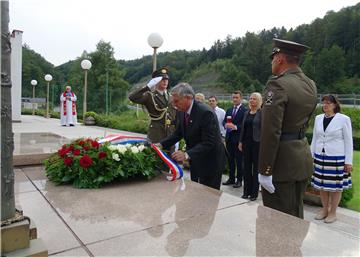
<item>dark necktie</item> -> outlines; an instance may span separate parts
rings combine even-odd
[[[234,106],[232,114],[232,119],[234,119],[237,112],[237,108],[239,107],[235,106]]]
[[[187,113],[185,113],[184,116],[184,120],[185,126],[188,126],[189,125],[190,115]]]

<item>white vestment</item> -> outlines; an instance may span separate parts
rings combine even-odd
[[[75,107],[75,115],[73,115],[72,101],[73,102],[75,102],[77,99],[76,95],[73,92],[72,95],[74,95],[70,97],[70,100],[67,100],[66,97],[63,96],[64,93],[63,92],[60,96],[60,105],[61,113],[60,111],[61,119],[61,125],[65,125],[68,126],[71,124],[75,125],[77,123],[77,119],[76,106]],[[66,116],[64,113],[64,101],[66,101]]]

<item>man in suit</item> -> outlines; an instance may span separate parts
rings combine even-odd
[[[175,128],[175,119],[176,113],[175,109],[171,106],[170,101],[170,96],[167,90],[169,77],[167,68],[162,68],[157,70],[152,73],[152,79],[143,87],[136,90],[129,95],[129,100],[135,103],[140,104],[145,106],[149,114],[151,120],[147,134],[148,138],[151,142],[158,142],[173,132]]]
[[[242,95],[240,91],[235,91],[232,96],[233,107],[229,108],[226,112],[225,118],[223,124],[226,130],[226,135],[225,139],[228,156],[229,168],[230,168],[229,179],[222,185],[233,185],[234,189],[242,186],[243,173],[242,170],[242,153],[238,147],[244,113],[248,110],[242,105]]]
[[[186,151],[176,151],[170,156],[177,161],[189,160],[190,168],[191,180],[216,189],[220,189],[221,179],[222,173],[225,167],[225,150],[221,140],[219,126],[216,115],[208,105],[198,102],[194,98],[194,90],[188,83],[180,83],[171,90],[173,106],[178,110],[177,122],[175,132],[164,140],[160,141],[160,145],[165,148],[168,148],[184,137],[186,144]]]
[[[259,156],[259,182],[263,188],[262,192],[263,202],[265,206],[281,211],[303,219],[303,198],[308,180],[311,176],[313,169],[313,162],[310,150],[305,134],[308,121],[315,108],[317,101],[317,91],[315,83],[305,75],[299,67],[299,62],[301,54],[305,52],[308,48],[307,46],[286,40],[274,39],[274,48],[271,55],[272,61],[272,70],[273,76],[268,80],[264,94],[264,102],[262,110],[262,123]]]

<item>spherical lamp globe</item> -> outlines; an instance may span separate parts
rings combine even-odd
[[[81,62],[81,65],[82,69],[87,70],[89,70],[92,66],[92,64],[89,60],[85,59]]]
[[[50,74],[46,74],[44,78],[47,82],[50,82],[53,78]]]
[[[37,84],[37,80],[31,80],[31,84],[32,86],[36,86]]]
[[[157,33],[153,33],[149,35],[148,40],[148,44],[153,48],[159,48],[163,43],[163,39],[160,34]]]

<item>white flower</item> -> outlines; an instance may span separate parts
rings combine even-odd
[[[124,154],[127,150],[126,146],[120,144],[117,146],[117,150],[122,154]]]
[[[137,146],[133,146],[129,149],[133,152],[132,153],[136,154],[139,153],[139,148],[138,150]]]
[[[126,149],[127,148],[131,148],[132,146],[132,145],[128,143],[129,144],[125,144]]]
[[[145,146],[141,144],[141,145],[138,146],[138,149],[141,153],[145,148]]]
[[[119,155],[116,153],[112,153],[112,158],[116,161],[120,161]]]
[[[115,145],[109,145],[108,148],[109,150],[113,151],[117,149],[117,146]]]

